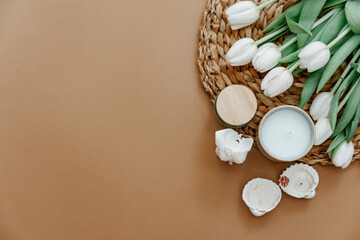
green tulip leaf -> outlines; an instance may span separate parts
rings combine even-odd
[[[310,30],[308,29],[303,28],[303,27],[291,19],[290,17],[286,16],[286,21],[290,30],[294,33],[299,34],[307,34],[311,36],[312,34]]]
[[[332,135],[333,136],[335,136],[345,129],[346,126],[351,122],[357,111],[357,107],[360,100],[360,82],[358,77],[357,82],[355,82],[354,89],[346,104],[346,106],[338,123]]]
[[[352,138],[355,134],[357,127],[360,121],[360,104],[359,102],[357,108],[356,113],[352,121],[348,126],[349,130],[346,133],[346,138],[347,142],[350,142]]]
[[[338,36],[340,32],[346,24],[347,23],[345,13],[346,12],[342,9],[337,12],[327,21],[319,38],[319,42],[320,41],[326,44],[330,43],[330,42]]]
[[[353,82],[353,81],[359,77],[359,73],[355,70],[357,69],[353,69],[343,81],[340,86],[336,92],[337,95],[341,98],[344,93],[345,93],[348,88]]]
[[[331,128],[334,131],[336,125],[337,117],[338,110],[339,96],[336,94],[333,98],[330,105],[330,109],[328,115],[329,120]]]
[[[349,142],[350,142],[353,136],[354,136],[359,122],[354,120],[347,126],[348,130],[347,128],[348,131],[346,131],[346,141]]]
[[[347,136],[350,135],[351,127],[353,121],[349,123],[344,130],[345,136],[346,136],[345,139],[347,139]]]
[[[328,24],[326,23],[332,18],[327,19],[327,20],[323,22],[314,29],[312,31],[312,36],[310,36],[306,42],[305,46],[306,45],[312,41],[317,41],[321,38],[320,37],[324,31],[324,27]]]
[[[336,137],[332,142],[327,150],[327,152],[329,152],[336,148],[337,147],[343,142],[344,142],[344,141],[346,137],[344,133],[345,132],[341,132],[340,134],[336,136]]]
[[[321,77],[317,90],[318,93],[324,86],[335,72],[337,69],[346,59],[352,52],[353,50],[359,46],[360,42],[360,35],[358,34],[357,34],[353,36],[339,48],[331,58],[327,65],[325,70],[322,76]]]
[[[360,33],[360,20],[359,16],[360,10],[360,1],[358,0],[348,0],[345,6],[346,17],[349,25],[352,31],[356,33]]]
[[[352,32],[349,33],[340,40],[334,45],[330,48],[330,52],[332,56],[337,51],[339,50],[337,49],[341,49],[339,48],[343,46],[342,45],[348,41],[353,35],[354,37],[354,33]]]
[[[345,139],[340,142],[336,144],[338,145],[331,151],[330,158],[333,159],[336,153],[339,149],[343,142],[344,144],[345,140]]]
[[[324,8],[334,7],[334,6],[338,5],[347,1],[348,0],[328,0],[324,6]]]
[[[324,67],[310,74],[308,78],[305,83],[304,87],[301,94],[300,107],[302,109],[309,100],[315,91],[318,84],[321,76],[325,68]]]
[[[301,10],[303,6],[303,1],[298,2],[300,3],[295,4],[290,7],[280,15],[276,18],[262,31],[263,33],[266,32],[270,31],[272,29],[276,28],[276,27],[285,23],[286,23],[286,15],[287,15],[293,19],[296,18],[298,18],[301,12]]]
[[[304,29],[306,29],[310,31],[312,26],[317,18],[324,5],[326,1],[327,0],[315,0],[317,1],[309,0],[303,0],[304,4],[301,11],[298,24],[299,23]],[[304,47],[309,36],[308,34],[298,34],[297,39],[299,49],[300,48]]]

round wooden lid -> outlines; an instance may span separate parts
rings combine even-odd
[[[215,106],[215,111],[217,116],[221,123],[227,126],[232,127],[241,127],[249,123],[253,118],[257,110],[257,103],[256,98],[253,92],[248,88],[244,86],[238,85],[231,85],[222,90],[216,99]]]

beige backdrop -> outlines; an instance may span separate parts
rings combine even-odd
[[[206,0],[145,0],[139,1],[105,0],[1,0],[0,6],[0,240],[149,240],[170,239],[174,240],[275,239],[358,239],[360,235],[360,166],[358,162],[343,170],[332,167],[315,166],[321,177],[315,200],[300,200],[284,195],[278,207],[273,212],[260,218],[253,217],[241,199],[242,186],[253,177],[264,177],[275,181],[288,164],[279,164],[266,159],[254,148],[244,165],[231,166],[219,161],[214,152],[214,132],[223,128],[216,120],[210,103],[200,84],[196,63],[198,28]]]

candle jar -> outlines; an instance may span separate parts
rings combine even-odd
[[[275,161],[284,162],[289,162],[297,160],[305,156],[311,149],[313,145],[315,137],[315,130],[313,122],[309,115],[304,111],[298,107],[287,105],[283,105],[273,109],[266,114],[259,125],[257,135],[257,144],[261,152],[268,158]]]

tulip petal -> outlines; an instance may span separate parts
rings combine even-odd
[[[273,43],[267,43],[260,47],[254,57],[252,61],[252,63],[255,69],[261,73],[269,70],[277,65],[281,57],[281,53],[278,47]]]
[[[345,140],[338,148],[332,160],[333,164],[338,167],[342,167],[343,169],[349,166],[350,162],[351,163],[354,152],[354,146],[352,142],[347,143]]]
[[[259,17],[259,12],[257,8],[253,8],[243,12],[235,14],[232,14],[227,17],[229,23],[232,25],[242,24],[247,26],[255,22]]]
[[[286,68],[282,67],[278,67],[273,69],[267,74],[263,80],[261,85],[261,89],[264,90],[264,95],[269,97],[273,97],[278,95],[290,88],[293,82],[293,77],[291,73]]]
[[[241,1],[229,7],[226,11],[226,15],[229,16],[229,15],[243,12],[252,8],[257,8],[257,5],[254,3],[250,1]]]
[[[314,120],[319,120],[319,119],[328,117],[330,107],[333,96],[331,93],[327,92],[323,92],[319,94],[318,94],[313,101],[310,108],[310,114]]]
[[[288,73],[284,71],[281,75],[272,82],[271,83],[268,88],[267,91],[264,92],[265,95],[269,97],[274,97],[284,92],[290,88],[292,86],[293,82],[293,78],[291,74],[286,74]]]
[[[239,56],[239,54],[241,54],[245,47],[246,48],[248,46],[255,46],[255,48],[257,48],[254,43],[254,40],[250,38],[243,38],[235,42],[229,50],[226,55],[226,58],[229,59]]]
[[[308,72],[313,72],[321,68],[327,64],[330,58],[330,50],[326,47],[327,48],[323,50],[316,55],[309,63],[307,68]]]
[[[226,56],[227,61],[230,65],[235,66],[241,66],[250,63],[257,50],[257,46],[254,43],[253,39],[247,38],[243,38],[245,39],[241,39],[234,44],[233,47],[231,47]],[[237,45],[235,44],[238,43]]]
[[[328,118],[321,118],[315,125],[315,139],[314,144],[315,146],[320,145],[326,141],[332,134],[333,132],[331,128],[330,123]]]
[[[230,25],[231,29],[233,30],[237,30],[245,27],[246,26],[248,25],[244,24],[239,24],[237,25]]]
[[[298,56],[300,58],[310,58],[318,54],[318,52],[327,47],[325,44],[319,41],[315,41],[310,43],[302,49]]]
[[[264,89],[268,88],[269,83],[275,78],[283,71],[286,69],[283,67],[278,67],[273,69],[264,77],[264,78],[261,83],[261,90],[266,90]]]

